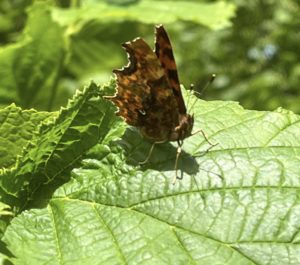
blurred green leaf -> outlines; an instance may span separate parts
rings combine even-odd
[[[73,30],[76,30],[76,22],[80,21],[79,25],[83,23],[94,19],[104,21],[106,23],[120,21],[137,21],[150,24],[163,23],[171,23],[180,20],[203,24],[208,27],[214,29],[218,29],[230,26],[230,22],[229,20],[234,14],[235,6],[223,1],[218,1],[214,3],[205,3],[181,1],[159,1],[148,0],[144,1],[137,1],[133,4],[129,5],[117,5],[102,1],[93,3],[86,2],[82,2],[82,7],[78,9],[70,9],[66,10],[60,9],[53,10],[53,15],[55,20],[66,26],[74,24]]]
[[[19,105],[26,108],[34,106],[40,108],[51,109],[56,92],[57,81],[64,59],[64,41],[62,37],[62,31],[58,25],[52,21],[48,8],[43,4],[36,4],[30,8],[28,21],[21,40],[18,43],[9,45],[0,49],[0,99],[2,104],[6,104],[14,101]]]
[[[0,15],[1,13],[0,20],[0,45],[8,42],[13,40],[16,36],[19,31],[23,28],[26,19],[25,10],[31,3],[32,5],[32,0],[23,0],[13,1],[7,0],[3,0],[1,1],[0,2]]]
[[[15,256],[14,264],[39,264],[43,263],[64,264],[187,264],[299,264],[299,246],[300,200],[299,195],[300,177],[299,159],[300,117],[283,109],[272,112],[247,111],[234,102],[212,102],[198,101],[193,109],[196,121],[194,130],[203,129],[209,139],[219,144],[206,154],[208,144],[199,134],[185,140],[180,166],[184,178],[172,186],[171,181],[175,173],[173,167],[176,154],[176,145],[168,143],[160,145],[155,150],[149,165],[140,168],[136,162],[143,160],[150,148],[150,143],[146,143],[135,129],[129,129],[121,139],[115,139],[110,143],[94,145],[94,151],[85,156],[81,166],[73,170],[71,180],[57,190],[46,208],[26,211],[14,219],[5,234],[4,241]],[[89,139],[81,139],[82,146]],[[111,128],[119,128],[120,122]]]

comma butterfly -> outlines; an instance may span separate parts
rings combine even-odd
[[[112,71],[116,74],[117,87],[117,91],[115,95],[105,97],[113,102],[118,108],[117,115],[122,116],[128,124],[137,127],[145,138],[153,142],[151,149],[147,158],[143,163],[147,162],[151,155],[155,144],[171,141],[177,141],[178,145],[175,166],[176,173],[172,183],[174,183],[178,177],[177,170],[178,159],[181,152],[181,148],[184,139],[196,133],[200,132],[211,146],[215,146],[208,141],[202,129],[192,134],[194,120],[194,116],[187,113],[187,111],[181,91],[176,65],[170,41],[168,36],[163,26],[159,24],[156,28],[155,50],[153,51],[147,43],[141,38],[137,38],[132,41],[122,44],[128,55],[129,61],[128,65],[120,69]]]

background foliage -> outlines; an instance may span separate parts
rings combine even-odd
[[[299,15],[298,1],[221,1],[85,0],[12,1],[4,0],[0,2],[0,203],[0,264],[244,264],[299,264],[300,154],[299,150],[300,128],[300,117],[291,111],[299,112]],[[188,87],[191,82],[200,92],[212,73],[217,73],[217,79],[201,97],[220,101],[197,100],[189,94],[190,109],[195,115],[194,131],[201,128],[211,141],[219,144],[207,153],[208,143],[199,135],[186,139],[178,167],[184,179],[172,185],[177,144],[167,143],[157,147],[149,163],[141,167],[138,162],[144,159],[151,145],[133,128],[128,128],[124,121],[116,116],[113,105],[101,97],[114,92],[115,85],[110,72],[128,62],[120,43],[140,36],[153,46],[153,24],[163,23],[171,38],[182,82]],[[246,110],[236,103],[225,100],[237,100],[244,107],[263,111]]]
[[[271,0],[244,2],[246,1],[231,1],[232,5],[227,5],[223,2],[207,1],[171,1],[121,1],[47,1],[49,6],[48,11],[31,8],[33,1],[27,1],[2,1],[0,7],[2,13],[0,27],[0,41],[3,47],[0,52],[1,66],[0,102],[3,106],[15,101],[25,107],[33,107],[46,110],[56,110],[72,95],[74,90],[91,79],[102,82],[110,79],[112,69],[121,67],[126,61],[124,52],[120,47],[120,43],[141,36],[151,43],[153,39],[153,24],[164,23],[171,37],[181,79],[187,87],[192,82],[200,92],[212,73],[217,73],[217,81],[201,96],[207,99],[237,100],[246,108],[262,110],[272,110],[280,106],[300,113],[299,94],[300,67],[299,62],[299,45],[300,37],[298,33],[300,4],[294,0],[280,1]],[[27,69],[26,80],[22,79],[23,73]],[[31,61],[33,55],[39,57]],[[34,61],[34,70],[30,64]],[[40,49],[38,53],[33,52]]]

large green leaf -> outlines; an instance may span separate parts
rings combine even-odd
[[[93,83],[82,92],[79,91],[69,103],[67,107],[62,109],[55,120],[43,123],[37,132],[34,132],[33,136],[22,153],[15,167],[9,170],[3,171],[0,179],[1,183],[1,196],[3,201],[9,205],[16,207],[16,211],[21,208],[28,207],[29,202],[41,204],[46,199],[48,192],[51,196],[52,189],[68,179],[68,170],[80,159],[82,155],[99,141],[102,141],[106,137],[111,125],[117,120],[112,117],[113,109],[110,104],[99,97],[100,89]]]
[[[200,134],[186,139],[179,165],[183,178],[172,185],[171,180],[175,173],[173,167],[176,154],[176,145],[168,143],[158,146],[148,166],[140,167],[137,162],[146,157],[151,145],[141,138],[135,129],[129,129],[121,139],[96,145],[83,159],[82,166],[72,171],[72,179],[57,190],[46,208],[26,211],[14,218],[5,235],[4,240],[13,255],[15,264],[214,264],[299,264],[300,260],[299,234],[300,220],[300,198],[299,194],[300,178],[300,149],[300,117],[290,112],[280,109],[273,112],[244,111],[238,104],[230,102],[210,102],[198,101],[193,109],[196,121],[194,130],[202,128],[210,140],[219,144],[207,153],[204,152],[209,146]]]

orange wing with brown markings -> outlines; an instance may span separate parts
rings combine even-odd
[[[175,59],[173,53],[171,44],[168,36],[163,26],[159,25],[154,29],[156,29],[155,52],[160,61],[163,68],[168,79],[169,83],[173,90],[173,92],[178,104],[180,114],[186,114],[187,111],[186,108],[181,91],[177,70]]]
[[[117,86],[117,91],[115,95],[111,97],[105,97],[113,101],[118,108],[117,114],[123,117],[128,124],[138,127],[144,136],[148,139],[154,141],[168,141],[175,127],[179,125],[179,119],[178,104],[173,92],[161,63],[155,53],[143,39],[138,38],[130,42],[126,42],[123,46],[128,54],[129,64],[121,69],[112,71],[116,74]]]

